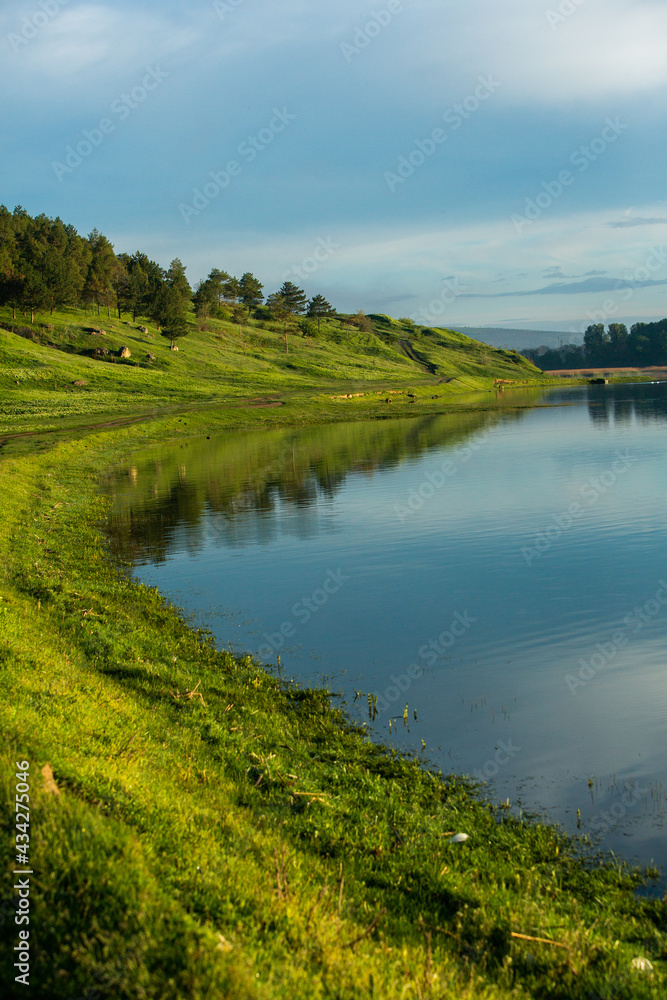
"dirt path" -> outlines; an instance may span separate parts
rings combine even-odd
[[[247,407],[251,408],[268,407],[280,407],[285,405],[284,401],[273,395],[267,398],[246,398],[215,402],[201,405],[186,405],[179,407],[152,411],[142,414],[137,414],[119,418],[80,423],[66,427],[53,427],[29,431],[0,433],[0,450],[7,443],[12,440],[37,437],[54,434],[67,434],[85,431],[93,431],[125,426],[163,417],[173,416],[180,413],[190,413],[206,409]]]
[[[93,423],[85,423],[66,428],[56,427],[30,431],[6,433],[0,435],[0,448],[10,440],[62,433],[71,433],[84,430],[96,430],[128,425],[155,418],[162,415],[158,412]]]
[[[421,355],[417,352],[409,341],[405,340],[399,340],[399,343],[406,356],[418,364],[431,375],[437,375],[437,369],[435,365],[429,362]]]

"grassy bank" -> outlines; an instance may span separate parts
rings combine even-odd
[[[26,994],[14,980],[14,761],[31,761],[31,983],[36,995],[51,998],[339,998],[635,998],[664,996],[666,905],[635,898],[642,874],[594,857],[553,829],[514,818],[509,809],[486,804],[465,779],[431,771],[427,764],[370,743],[364,732],[331,707],[326,692],[290,687],[255,661],[216,649],[206,634],[191,628],[155,591],[128,580],[118,559],[131,540],[121,521],[111,547],[103,529],[109,510],[98,484],[135,449],[193,438],[202,442],[222,429],[269,427],[267,467],[282,425],[502,407],[498,380],[526,385],[506,406],[537,403],[541,373],[459,335],[437,330],[401,346],[407,332],[379,320],[365,356],[334,323],[316,344],[285,351],[280,331],[245,328],[245,346],[237,350],[238,329],[192,332],[177,354],[149,331],[155,362],[144,359],[119,324],[106,322],[104,336],[76,328],[73,317],[54,317],[53,330],[0,331],[0,389],[3,394],[0,513],[0,654],[3,816],[2,969],[8,997]],[[132,359],[99,360],[86,353],[91,336],[114,348],[131,344]],[[230,476],[243,473],[243,448],[223,453]],[[651,960],[653,973],[632,967],[636,958]],[[470,834],[465,844],[450,843],[457,832]],[[394,445],[388,433],[381,446],[390,454]],[[275,339],[253,347],[251,336]],[[137,420],[108,430],[99,425]]]
[[[223,320],[209,320],[205,330],[198,330],[192,315],[189,334],[179,342],[175,353],[153,325],[85,314],[70,308],[32,323],[0,308],[0,389],[3,399],[0,433],[79,426],[93,419],[152,414],[188,407],[228,405],[253,397],[270,397],[282,401],[309,396],[308,410],[316,419],[339,418],[341,410],[381,401],[388,411],[398,403],[386,390],[412,390],[415,400],[430,401],[434,408],[467,392],[493,389],[494,384],[533,385],[553,381],[515,352],[495,350],[453,331],[412,328],[382,316],[374,317],[368,332],[351,327],[345,317],[323,321],[317,336],[288,335],[288,353],[281,325],[251,318],[242,327]],[[123,347],[129,349],[130,357],[119,357]]]
[[[634,898],[640,874],[579,854],[578,846],[552,829],[513,818],[507,809],[483,803],[464,779],[430,772],[427,766],[374,745],[330,706],[324,692],[288,687],[257,663],[216,650],[205,634],[190,629],[155,591],[125,580],[100,530],[107,511],[97,487],[99,475],[136,447],[233,424],[239,411],[202,411],[46,445],[37,453],[6,455],[2,463],[0,569],[0,661],[2,665],[3,804],[12,803],[15,759],[31,761],[33,988],[43,997],[346,998],[375,997],[522,998],[658,997],[664,995],[665,904]],[[10,888],[5,888],[2,907],[3,981],[13,983],[11,949],[16,939]],[[12,886],[12,811],[3,819],[5,886]],[[285,409],[244,411],[244,421],[285,420]],[[652,975],[633,968],[634,958],[650,959]],[[40,774],[47,762],[52,768],[56,788]],[[456,831],[470,834],[465,844],[449,843]]]

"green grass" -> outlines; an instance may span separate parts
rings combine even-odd
[[[245,399],[252,395],[319,395],[334,418],[349,402],[329,399],[331,394],[409,386],[426,398],[437,393],[443,401],[467,392],[492,389],[495,378],[529,385],[553,381],[514,352],[497,351],[452,331],[440,330],[414,334],[386,317],[377,317],[375,333],[346,330],[342,320],[324,321],[318,338],[289,335],[289,354],[280,328],[253,320],[240,329],[227,321],[211,320],[207,331],[196,330],[193,317],[189,335],[180,341],[176,353],[151,323],[146,334],[127,320],[89,316],[70,308],[33,324],[0,308],[0,389],[3,399],[0,433],[76,426],[91,417],[143,414],[190,406],[215,406]],[[410,338],[423,364],[408,357],[400,343]],[[123,345],[131,350],[131,358],[124,360],[116,356]],[[102,347],[110,353],[104,360],[91,355]],[[104,336],[90,333],[90,329],[104,329]]]
[[[108,550],[101,528],[108,513],[97,484],[100,470],[115,466],[129,450],[169,438],[175,418],[57,444],[43,454],[5,457],[0,512],[4,528],[0,551],[0,711],[3,746],[3,803],[11,803],[15,759],[32,761],[33,981],[39,995],[57,998],[85,996],[199,998],[520,998],[663,997],[667,916],[665,904],[635,898],[641,874],[592,857],[582,861],[579,845],[549,827],[517,819],[506,809],[483,802],[465,779],[433,773],[422,763],[377,746],[330,705],[326,692],[290,687],[249,658],[216,650],[205,633],[190,628],[156,591],[127,580]],[[13,814],[6,810],[2,823],[6,885],[11,886]],[[50,762],[60,795],[43,790],[40,768]],[[188,417],[189,436],[207,430],[208,414]],[[634,957],[651,959],[652,977],[632,969]],[[11,947],[3,951],[5,982],[12,983]],[[547,945],[512,937],[512,931],[559,942]],[[2,937],[13,946],[17,928],[5,919]],[[449,845],[453,830],[471,834],[465,845]]]
[[[489,350],[441,331],[413,339],[415,352],[433,366],[459,364],[457,390],[443,386],[395,348],[396,324],[378,322],[376,340],[387,349],[380,372],[346,343],[297,344],[289,357],[303,368],[297,376],[280,354],[280,334],[252,360],[232,344],[233,332],[192,333],[176,356],[152,334],[157,367],[94,361],[80,355],[82,333],[50,332],[59,349],[0,332],[0,388],[9,400],[2,430],[39,431],[35,438],[8,439],[0,453],[0,699],[3,877],[0,923],[5,996],[26,995],[13,980],[14,761],[31,761],[31,989],[44,998],[192,998],[196,1000],[342,1000],[440,998],[579,1000],[665,996],[667,911],[665,903],[636,897],[643,873],[605,859],[554,829],[485,802],[466,778],[435,773],[426,763],[374,744],[318,691],[291,686],[251,658],[222,651],[151,589],[129,580],[122,560],[129,547],[122,515],[109,542],[105,529],[111,511],[99,484],[132,452],[192,439],[200,440],[224,428],[267,427],[266,465],[285,439],[284,425],[366,416],[413,415],[458,408],[468,414],[449,418],[455,435],[494,419],[503,396],[488,391],[513,360],[481,361]],[[111,430],[82,430],[83,426],[159,410],[161,417]],[[243,443],[236,439],[219,454],[231,477],[242,475]],[[277,393],[286,405],[274,410],[243,405],[248,396]],[[361,432],[392,454],[391,422]],[[108,344],[138,344],[106,321]],[[312,429],[313,447],[328,457],[326,430]],[[534,404],[540,389],[529,388],[507,406]],[[652,975],[632,969],[637,956],[653,962]],[[57,796],[40,774],[45,764],[53,767]],[[448,843],[453,831],[471,835],[462,846]],[[539,386],[529,366],[522,381]],[[252,326],[244,336],[270,336]]]

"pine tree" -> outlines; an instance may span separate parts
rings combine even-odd
[[[263,285],[250,272],[246,272],[241,278],[239,284],[239,292],[238,297],[246,308],[248,317],[253,308],[256,308],[264,299],[262,292]]]
[[[115,292],[115,278],[118,267],[118,262],[114,253],[113,246],[107,238],[94,229],[88,236],[91,258],[84,288],[84,295],[93,305],[97,304],[99,314],[101,301],[106,304],[109,317],[111,302]]]
[[[235,277],[230,277],[224,282],[223,289],[223,297],[225,301],[231,303],[232,305],[236,303],[240,295],[240,281]],[[260,284],[260,291],[262,286]]]
[[[205,329],[208,317],[219,309],[219,305],[221,292],[219,283],[210,277],[203,281],[199,281],[192,298],[197,318],[200,322],[199,329]]]
[[[188,334],[186,306],[181,292],[178,287],[166,280],[157,294],[151,308],[151,317],[159,327],[161,335],[169,339],[172,347],[175,340]]]
[[[290,281],[285,281],[279,290],[278,294],[284,302],[286,307],[291,315],[299,315],[306,311],[307,297],[305,292]]]
[[[285,281],[278,292],[271,295],[267,301],[267,305],[275,319],[284,324],[284,330],[286,353],[289,349],[287,336],[288,324],[293,321],[295,316],[305,311],[307,301],[305,292],[289,281]]]
[[[308,316],[317,317],[318,333],[320,332],[321,318],[326,317],[334,316],[336,311],[322,295],[318,294],[313,297],[308,304]]]
[[[218,307],[221,307],[226,285],[230,278],[228,273],[213,267],[206,280],[206,285],[214,292],[217,299]]]
[[[166,275],[166,279],[168,283],[177,293],[186,308],[192,298],[192,290],[186,277],[186,268],[179,258],[175,258],[171,263]]]

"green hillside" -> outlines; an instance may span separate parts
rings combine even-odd
[[[0,391],[3,397],[0,429],[6,432],[75,424],[88,416],[141,413],[171,407],[229,403],[253,396],[348,392],[411,386],[417,398],[437,395],[443,400],[461,392],[492,389],[495,380],[523,384],[548,381],[543,373],[515,352],[495,350],[450,330],[426,330],[382,316],[366,317],[367,330],[359,330],[346,315],[323,321],[310,337],[288,332],[287,349],[282,324],[253,318],[240,325],[229,320],[209,319],[201,331],[193,313],[189,313],[188,335],[179,340],[175,352],[153,322],[86,314],[81,309],[67,308],[46,317],[37,316],[33,324],[7,307],[0,309]],[[130,350],[130,358],[119,357],[123,346]]]

